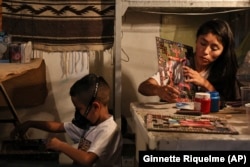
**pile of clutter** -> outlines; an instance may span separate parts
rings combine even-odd
[[[16,43],[12,42],[11,35],[8,34],[4,32],[0,32],[0,63],[29,63],[33,55],[32,43],[31,41],[20,43]]]

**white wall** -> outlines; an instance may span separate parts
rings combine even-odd
[[[79,60],[77,61],[72,60],[70,53],[69,55],[65,55],[61,53],[45,53],[47,52],[43,53],[43,57],[45,61],[46,67],[47,72],[46,70],[47,83],[52,86],[51,87],[50,91],[54,94],[50,95],[54,98],[55,102],[55,107],[59,114],[59,118],[62,121],[68,121],[72,119],[72,108],[74,112],[74,107],[70,99],[69,92],[70,87],[72,86],[75,81],[81,78],[89,72],[89,68],[88,55],[85,53],[79,53],[78,57],[75,58]],[[63,69],[68,69],[67,73],[63,72]],[[65,64],[63,64],[62,59],[65,59]],[[76,65],[74,64],[77,63]]]

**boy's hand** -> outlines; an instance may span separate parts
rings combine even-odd
[[[10,133],[10,137],[13,139],[25,139],[26,137],[25,138],[25,133],[26,133],[30,126],[29,125],[29,121],[25,122],[21,124],[16,126],[14,130]]]
[[[51,149],[56,151],[60,151],[61,145],[61,144],[65,143],[63,142],[59,139],[55,137],[51,137],[53,138],[48,138],[46,142],[46,147],[47,149]]]

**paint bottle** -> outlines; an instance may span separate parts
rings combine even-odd
[[[197,92],[196,94],[195,92],[194,109],[198,111],[199,111],[203,114],[208,114],[210,113],[211,101],[210,97],[210,93],[201,92]]]
[[[220,108],[220,99],[219,92],[213,91],[214,92],[209,92],[210,94],[211,101],[210,112],[218,112]]]

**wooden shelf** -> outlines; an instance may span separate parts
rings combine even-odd
[[[192,7],[216,7],[245,7],[250,5],[250,4],[249,0],[201,0],[203,1],[199,0],[122,0],[122,3],[125,4],[130,7],[183,7],[187,8]]]
[[[8,95],[12,102],[15,107],[32,107],[37,106],[43,104],[47,96],[48,90],[47,91],[46,76],[46,65],[44,60],[42,59],[35,59],[28,63],[23,64],[13,63],[2,63],[0,66],[0,81],[4,87]],[[0,95],[0,106],[6,106],[2,97]]]
[[[250,8],[250,1],[248,0],[202,0],[204,1],[198,0],[122,0],[122,13],[121,11],[122,16],[125,14],[129,7],[130,8],[135,10],[146,11],[159,11],[164,12],[175,11],[175,13],[179,12],[184,13],[185,11],[192,12],[196,12],[200,13],[209,11],[214,12],[220,12],[224,10],[234,10]]]

